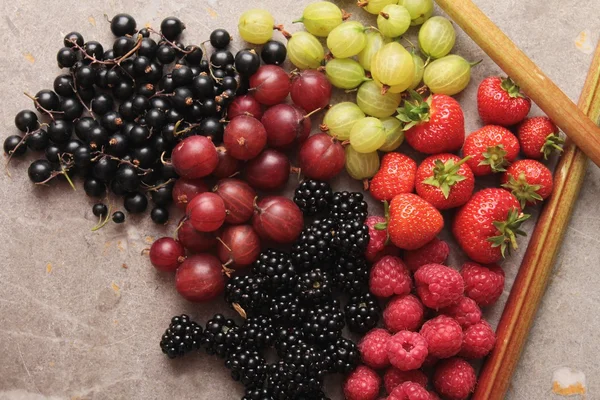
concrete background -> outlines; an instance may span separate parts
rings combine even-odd
[[[77,193],[58,181],[49,187],[32,187],[25,172],[34,156],[12,163],[12,178],[0,172],[0,252],[3,256],[0,273],[0,399],[236,399],[242,393],[240,385],[231,381],[221,361],[203,354],[172,363],[160,352],[158,342],[172,315],[185,312],[203,324],[217,310],[228,312],[220,301],[202,305],[187,303],[174,292],[173,277],[157,274],[140,252],[155,238],[174,231],[174,223],[164,228],[153,225],[147,217],[131,218],[122,226],[111,224],[96,233],[89,231],[96,221],[91,212],[93,201],[85,197],[79,181]],[[16,133],[13,123],[15,113],[32,105],[21,93],[52,87],[53,78],[59,73],[54,59],[64,33],[75,30],[106,45],[113,39],[103,14],[132,13],[140,26],[147,22],[156,27],[168,15],[177,15],[187,24],[183,43],[204,41],[212,29],[225,26],[235,36],[238,15],[249,6],[271,9],[277,21],[285,24],[293,31],[302,27],[289,25],[309,1],[281,0],[250,1],[245,4],[224,0],[194,1],[77,1],[3,0],[0,4],[0,70],[3,74],[0,95],[0,137]],[[583,371],[587,375],[588,399],[600,397],[599,322],[597,318],[600,280],[596,268],[600,261],[600,218],[597,214],[600,174],[597,167],[589,166],[586,181],[548,289],[507,398],[512,399],[547,399],[559,397],[551,393],[553,370],[565,366]],[[549,0],[509,1],[477,0],[477,4],[575,101],[582,87],[592,56],[574,41],[582,31],[588,30],[592,49],[598,39],[600,24],[597,0]],[[501,71],[460,31],[455,52],[472,60],[485,59],[473,72],[473,84],[458,98],[466,109],[468,132],[480,127],[475,106],[476,85],[484,77]],[[522,251],[504,262],[508,284],[514,279]],[[375,19],[356,8],[351,0],[337,2],[370,25]],[[496,322],[504,304],[500,304],[485,313],[492,322]],[[342,399],[337,381],[328,382],[331,398]],[[342,177],[334,188],[359,187]],[[461,255],[455,251],[450,265],[460,267]],[[510,284],[501,300],[506,301]]]

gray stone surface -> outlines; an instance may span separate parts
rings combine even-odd
[[[174,231],[174,224],[159,229],[145,217],[134,217],[122,226],[109,225],[95,234],[89,230],[96,222],[91,212],[92,200],[85,198],[80,181],[74,194],[64,182],[45,187],[32,187],[25,174],[32,155],[11,165],[12,177],[0,172],[0,252],[3,256],[0,277],[0,399],[236,399],[242,393],[239,385],[230,380],[220,361],[204,355],[173,363],[161,354],[157,342],[172,315],[184,312],[203,322],[218,309],[231,314],[220,302],[198,305],[183,301],[174,290],[173,277],[156,273],[141,252],[155,238]],[[178,15],[187,25],[184,42],[200,42],[216,27],[226,27],[234,34],[239,13],[250,6],[267,8],[293,31],[302,27],[289,25],[309,1],[269,0],[241,3],[225,0],[170,2],[160,0],[134,1],[75,1],[5,0],[0,3],[0,70],[3,74],[0,95],[0,125],[3,137],[14,132],[13,117],[18,110],[32,107],[22,92],[34,93],[41,88],[51,88],[53,77],[59,73],[55,65],[55,52],[61,45],[63,34],[76,29],[86,37],[107,44],[112,38],[103,14],[132,13],[140,25],[147,23],[157,26],[165,15]],[[548,289],[507,398],[512,399],[540,399],[559,398],[551,393],[552,371],[565,365],[582,371],[588,376],[589,399],[598,397],[600,366],[597,355],[600,345],[597,311],[600,301],[596,268],[600,261],[597,207],[600,175],[596,166],[590,166],[586,181]],[[589,29],[593,46],[600,30],[597,0],[556,0],[502,1],[480,0],[476,2],[571,98],[577,100],[592,57],[575,47],[574,39],[582,30]],[[455,51],[470,59],[485,59],[473,72],[474,82],[459,98],[466,110],[469,132],[479,127],[474,98],[477,84],[484,76],[501,72],[462,32]],[[523,251],[504,262],[508,282],[513,282]],[[346,9],[373,25],[373,18],[357,10],[350,0],[338,2]],[[504,304],[498,304],[485,314],[496,322]],[[332,398],[342,399],[337,381],[328,384]],[[343,178],[336,183],[336,188],[360,186]],[[458,267],[462,258],[457,252],[450,263]]]

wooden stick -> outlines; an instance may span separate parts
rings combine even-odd
[[[501,69],[516,82],[533,101],[560,127],[595,164],[600,166],[600,129],[576,107],[574,103],[489,19],[471,0],[436,0],[437,4],[474,40]]]
[[[472,399],[477,400],[503,400],[511,379],[516,368],[538,308],[543,296],[558,252],[564,235],[567,230],[570,217],[584,179],[587,161],[586,156],[571,140],[567,140],[564,152],[556,169],[553,194],[546,204],[539,218],[512,289],[497,330],[497,340],[495,348],[482,369],[477,387]],[[596,122],[600,117],[600,43],[598,46],[579,101],[579,109]]]

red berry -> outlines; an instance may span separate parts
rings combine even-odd
[[[345,398],[348,400],[374,400],[378,397],[381,379],[377,373],[369,368],[361,365],[356,368],[346,379],[343,387]]]
[[[546,159],[554,152],[561,152],[563,148],[564,139],[559,135],[559,131],[555,124],[547,117],[535,117],[524,120],[519,126],[517,135],[521,145],[521,149],[525,157],[533,159]]]
[[[340,173],[345,164],[345,152],[343,146],[335,139],[324,133],[320,133],[309,137],[301,146],[298,157],[300,167],[303,174],[308,178],[323,181],[328,181]]]
[[[431,241],[419,249],[413,250],[408,250],[404,252],[404,261],[410,271],[414,272],[423,265],[434,263],[437,264],[444,264],[449,254],[449,245],[444,241],[436,237]]]
[[[303,228],[304,223],[302,211],[299,208],[293,201],[285,197],[279,196],[272,196],[261,199],[256,205],[254,215],[252,219],[252,224],[257,233],[263,238],[278,243],[292,243],[298,238]]]
[[[520,149],[518,139],[508,129],[495,125],[487,125],[469,135],[466,139],[463,148],[463,157],[471,156],[466,162],[475,176],[481,176],[504,171],[506,167],[516,160]]]
[[[236,96],[229,106],[227,111],[227,115],[229,119],[233,118],[240,115],[246,115],[251,116],[259,120],[262,118],[263,114],[262,108],[260,104],[253,96],[247,95],[241,96]]]
[[[256,157],[265,147],[267,140],[266,132],[263,125],[256,119],[252,117],[244,115],[240,115],[230,120],[225,128],[223,138],[223,143],[227,150],[230,156],[239,160],[246,161]]]
[[[149,252],[149,257],[152,264],[157,270],[171,272],[175,271],[185,259],[185,250],[180,242],[170,237],[163,237],[153,242]]]
[[[460,274],[452,268],[439,264],[428,264],[419,268],[414,275],[417,293],[424,305],[435,310],[455,304],[463,297],[464,287],[464,283]]]
[[[485,320],[481,320],[480,322],[469,327],[464,332],[462,348],[459,354],[462,357],[473,359],[481,359],[488,355],[495,345],[496,339],[495,333],[490,325]]]
[[[527,205],[531,205],[546,199],[552,194],[553,188],[553,177],[552,173],[548,167],[536,160],[520,160],[512,164],[503,175],[501,180],[502,184],[501,186],[510,191],[520,202],[522,209]]]
[[[316,70],[306,70],[301,72],[293,78],[291,86],[291,97],[293,102],[308,113],[318,109],[326,107],[329,103],[331,96],[332,86],[325,74]]]
[[[395,332],[406,330],[417,330],[421,325],[423,321],[424,309],[422,303],[413,295],[409,294],[404,296],[398,296],[392,299],[387,305],[383,313],[383,317],[385,325],[390,331]]]
[[[216,169],[218,162],[218,156],[214,145],[211,140],[204,136],[196,135],[184,139],[177,144],[172,152],[171,161],[175,170],[180,177],[188,179],[195,179],[204,177],[210,174]]]
[[[410,293],[412,286],[412,280],[409,271],[403,262],[399,257],[385,256],[375,263],[371,269],[369,280],[369,289],[375,296],[382,297],[389,297],[395,295],[402,295]]]
[[[397,195],[403,193],[409,193],[413,192],[415,185],[415,177],[417,170],[417,164],[413,159],[401,153],[392,152],[384,155],[382,159],[380,168],[371,181],[369,187],[370,193],[376,200],[383,201],[390,201]]]
[[[439,359],[444,358],[448,358],[457,354],[461,349],[463,338],[463,334],[462,329],[458,322],[447,316],[441,315],[425,322],[421,328],[420,333],[427,341],[430,355]]]
[[[179,177],[175,182],[172,192],[173,201],[177,207],[183,210],[187,208],[188,203],[197,195],[201,193],[207,192],[209,189],[202,179],[197,179],[191,180]]]
[[[391,393],[395,388],[403,383],[408,381],[413,382],[425,388],[427,386],[428,380],[427,376],[420,370],[402,371],[396,368],[392,367],[387,369],[384,375],[384,385],[387,393]]]
[[[217,178],[221,179],[230,177],[239,171],[241,162],[230,155],[227,150],[224,146],[220,146],[216,148],[219,160],[217,166],[212,174]]]
[[[225,205],[221,197],[211,192],[206,192],[200,194],[193,198],[186,208],[186,213],[192,224],[195,229],[202,232],[211,232],[217,230],[223,225],[226,217],[226,210]]]
[[[403,371],[415,370],[421,367],[428,354],[427,341],[419,334],[415,332],[405,331],[400,331],[392,336],[388,342],[387,347],[388,358],[393,366]]]
[[[372,262],[379,252],[380,252],[385,248],[387,239],[387,227],[384,226],[386,222],[386,218],[379,216],[368,216],[365,222],[369,229],[369,234],[370,238],[365,253],[365,255],[368,261]],[[382,229],[377,229],[374,227],[378,224],[381,224]]]
[[[461,272],[465,285],[465,295],[474,300],[479,306],[483,307],[491,305],[495,303],[501,295],[503,291],[505,282],[505,274],[500,266],[493,264],[485,266],[472,262],[466,262],[461,268]]]
[[[184,220],[186,221],[181,221],[177,231],[178,239],[187,250],[193,253],[203,253],[216,247],[217,243],[217,238],[220,233],[219,231],[211,232],[201,232],[196,230],[189,219]]]
[[[222,294],[225,287],[226,278],[221,264],[217,258],[209,254],[201,254],[188,257],[180,266],[177,270],[176,275],[176,289],[185,299],[195,302],[202,302],[210,300]]]
[[[272,105],[282,103],[289,93],[290,89],[290,80],[288,75],[282,67],[271,65],[262,65],[255,74],[251,76],[249,81],[250,87],[253,91],[253,95],[259,103],[266,105]]]
[[[217,247],[217,252],[220,260],[228,266],[237,269],[245,267],[253,263],[257,259],[261,249],[261,245],[259,236],[250,225],[236,225],[224,228]]]
[[[358,345],[361,356],[362,362],[368,366],[375,369],[381,369],[389,366],[389,360],[387,354],[387,341],[391,338],[391,334],[384,329],[376,328],[368,332],[361,340]]]
[[[267,142],[270,147],[278,149],[288,149],[296,143],[302,143],[308,138],[311,128],[311,121],[302,110],[294,106],[287,104],[278,104],[266,110],[261,120],[267,133]]]
[[[463,297],[460,301],[455,304],[440,310],[440,312],[456,320],[460,324],[463,329],[465,329],[472,325],[477,323],[481,320],[482,316],[481,310],[475,301],[468,297]]]
[[[474,390],[477,380],[475,372],[472,366],[466,360],[456,357],[444,360],[438,364],[434,373],[433,383],[437,392],[445,398],[452,400],[466,400]]]
[[[394,389],[390,394],[387,400],[429,400],[431,399],[428,391],[422,386],[414,382],[408,381],[401,384]]]
[[[509,78],[502,78],[495,76],[490,76],[482,81],[478,89],[477,100],[479,114],[484,124],[488,125],[492,124],[504,126],[509,126],[517,124],[527,117],[531,107],[531,100],[520,92],[520,88]]]
[[[234,178],[228,178],[218,181],[213,190],[224,202],[227,213],[225,221],[230,224],[240,224],[249,221],[254,212],[254,201],[256,197],[256,193],[252,187],[245,182]]]
[[[290,174],[290,162],[287,156],[283,153],[277,150],[271,149],[265,149],[263,152],[253,159],[246,163],[244,170],[244,175],[247,182],[253,187],[260,190],[271,191],[281,189],[288,181]]]

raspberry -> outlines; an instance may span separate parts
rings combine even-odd
[[[463,329],[465,329],[472,325],[477,323],[481,320],[482,314],[481,310],[475,301],[467,297],[463,297],[459,302],[439,311],[443,314],[455,319],[460,324]]]
[[[485,320],[481,320],[480,322],[471,326],[464,331],[464,335],[462,347],[459,355],[466,358],[478,359],[487,356],[494,346],[495,345],[496,337],[495,333],[490,325]]]
[[[414,275],[417,293],[424,305],[435,310],[457,303],[463,296],[464,286],[463,280],[460,274],[452,268],[439,264],[426,264],[418,269]]]
[[[379,216],[370,216],[365,220],[365,225],[367,225],[370,238],[367,248],[365,252],[365,256],[368,261],[372,262],[379,252],[380,252],[386,247],[387,235],[387,228],[385,228],[380,230],[375,228],[375,225],[380,224],[386,224],[386,218]]]
[[[485,266],[472,262],[466,262],[461,269],[461,274],[464,280],[465,286],[465,295],[476,301],[478,305],[482,307],[491,305],[495,303],[501,295],[504,289],[505,277],[504,271],[497,265],[491,265]]]
[[[423,319],[424,309],[422,304],[416,296],[412,295],[407,295],[403,296],[396,296],[388,303],[384,311],[383,316],[385,326],[392,332],[397,332],[403,330],[417,330],[422,323]]]
[[[414,382],[405,382],[395,388],[390,394],[387,400],[430,400],[431,398],[429,392],[425,388],[418,384]]]
[[[463,338],[463,334],[462,329],[458,322],[447,316],[441,315],[425,322],[420,330],[420,334],[427,340],[429,355],[438,358],[448,358],[457,354],[461,349]]]
[[[438,394],[432,391],[429,391],[430,399],[431,400],[441,400],[439,396],[437,395]]]
[[[449,359],[443,360],[439,363],[434,373],[433,381],[435,389],[441,396],[450,400],[463,400],[468,398],[470,394],[474,390],[476,383],[476,377],[474,369],[468,362],[461,358],[455,357]]]
[[[420,368],[428,354],[427,341],[419,334],[415,332],[405,331],[400,331],[391,337],[387,345],[387,352],[391,364],[402,371],[407,371]]]
[[[347,400],[374,400],[378,397],[381,379],[377,373],[371,369],[365,366],[358,366],[347,378],[344,384],[344,395]]]
[[[396,387],[403,383],[408,381],[416,383],[423,387],[427,387],[428,380],[427,376],[420,370],[402,371],[396,368],[392,367],[385,371],[384,378],[384,385],[387,393],[391,393]]]
[[[434,239],[419,249],[405,251],[404,256],[404,260],[409,269],[414,272],[421,266],[432,263],[439,264],[444,264],[449,254],[449,246],[445,241],[435,238]]]
[[[391,256],[385,256],[375,263],[371,270],[369,280],[369,286],[371,293],[379,297],[389,297],[393,295],[402,295],[410,293],[412,286],[412,280],[408,269],[400,258]]]
[[[391,338],[391,334],[384,329],[376,328],[368,332],[359,343],[358,346],[363,363],[372,368],[379,369],[389,366],[389,360],[387,354],[387,341]]]

